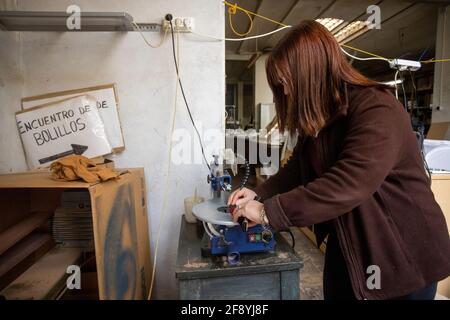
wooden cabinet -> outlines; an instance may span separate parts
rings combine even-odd
[[[77,294],[77,289],[67,290],[66,279],[71,273],[67,269],[70,265],[81,266],[81,291],[89,289],[98,291],[91,295],[92,291],[86,294],[103,299],[147,299],[151,272],[144,169],[127,169],[122,171],[119,179],[93,184],[81,182],[62,182],[51,180],[48,173],[29,173],[5,175],[0,176],[0,268],[0,295],[7,299],[49,299],[70,297]],[[61,195],[68,190],[76,190],[88,193],[92,223],[92,233],[93,245],[91,251],[73,245],[67,246],[55,241],[54,230],[51,226],[54,213],[61,202]]]
[[[444,214],[449,232],[450,230],[450,174],[436,174],[432,176],[432,190],[434,194],[436,200],[440,206]],[[448,277],[444,280],[438,283],[438,293],[449,298],[450,298],[450,277]]]

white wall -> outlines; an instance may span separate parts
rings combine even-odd
[[[255,106],[259,103],[273,103],[273,95],[269,85],[267,81],[265,65],[269,54],[263,54],[255,63]]]
[[[20,171],[26,169],[24,157],[15,125],[14,112],[19,110],[20,98],[43,93],[115,82],[117,86],[120,103],[120,115],[127,150],[113,158],[117,167],[144,167],[147,180],[150,225],[153,250],[163,204],[164,193],[168,191],[167,214],[160,241],[156,288],[156,298],[177,298],[176,284],[174,270],[177,248],[180,218],[183,212],[183,198],[193,194],[194,187],[198,187],[201,195],[208,198],[207,171],[205,165],[171,165],[170,184],[166,188],[171,117],[173,113],[176,80],[170,38],[158,49],[146,47],[138,33],[87,33],[0,32],[0,134],[0,172]],[[202,123],[204,129],[213,128],[224,130],[224,104],[225,72],[224,43],[201,40],[191,35],[182,35],[180,39],[180,52],[181,76],[194,118]],[[170,0],[128,0],[62,0],[58,1],[42,0],[17,0],[19,10],[65,10],[68,5],[77,4],[84,11],[125,11],[132,15],[137,22],[160,22],[169,11],[175,16],[195,17],[196,30],[202,33],[220,36],[224,36],[224,9],[221,0]],[[175,127],[193,130],[179,95]],[[146,33],[147,37],[154,43],[159,42],[159,33]]]
[[[450,68],[450,63],[436,63],[435,66],[433,100],[433,107],[439,106],[440,110],[433,109],[432,123],[450,122],[450,84],[449,80]],[[447,58],[450,54],[450,5],[439,9],[436,44],[436,59]],[[450,131],[448,129],[446,139],[450,139]]]
[[[22,147],[17,131],[14,113],[18,110],[19,106],[18,102],[22,94],[23,84],[21,50],[21,34],[18,33],[0,32],[0,173],[7,173],[25,170],[26,164]],[[0,3],[0,10],[16,10],[15,1],[4,1]]]
[[[255,116],[261,119],[257,119],[257,122],[261,129],[264,129],[266,126],[273,118],[276,114],[275,107],[273,103],[273,95],[270,87],[267,80],[266,71],[265,67],[268,56],[268,54],[263,54],[255,63]],[[259,104],[262,104],[262,110],[259,109]]]

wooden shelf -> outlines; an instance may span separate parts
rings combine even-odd
[[[28,300],[55,299],[61,291],[66,285],[66,280],[68,276],[66,272],[68,266],[78,264],[83,250],[79,248],[67,248],[55,247],[40,259],[14,281],[5,288],[0,294],[8,300]]]

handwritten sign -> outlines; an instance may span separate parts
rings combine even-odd
[[[94,97],[84,95],[36,107],[16,113],[17,126],[24,148],[28,164],[31,169],[49,165],[53,161],[62,157],[73,154],[77,154],[92,158],[111,153],[112,149],[107,137],[103,121],[97,108],[97,101]]]
[[[96,104],[104,124],[107,137],[113,149],[113,152],[118,152],[123,150],[125,145],[124,143],[118,111],[118,101],[114,85],[111,84],[93,87],[57,92],[22,99],[22,109],[25,110],[41,105],[70,98],[81,95],[88,95],[94,97],[96,100]]]

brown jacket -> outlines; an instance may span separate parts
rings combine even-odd
[[[432,193],[409,117],[399,102],[386,89],[352,87],[347,88],[347,103],[339,107],[332,118],[316,138],[303,139],[298,143],[290,160],[278,173],[256,188],[255,192],[263,199],[266,212],[272,226],[277,230],[292,226],[316,226],[319,232],[324,225],[332,223],[335,229],[347,264],[354,293],[358,299],[384,299],[402,296],[413,292],[432,282],[443,279],[450,274],[450,240],[444,216]],[[381,276],[381,289],[369,289],[365,283],[372,272],[366,271],[369,265],[379,265]],[[324,237],[316,232],[320,243]]]

